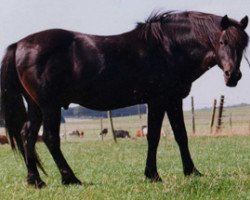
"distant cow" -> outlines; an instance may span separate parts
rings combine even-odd
[[[141,127],[141,129],[144,137],[145,136],[146,136],[148,132],[148,127],[145,125]]]
[[[144,137],[144,135],[142,131],[143,130],[137,130],[135,136],[138,137]]]
[[[73,136],[84,137],[84,133],[82,130],[81,132],[77,130],[74,131],[68,134],[71,136]]]
[[[8,144],[9,143],[7,137],[4,135],[0,135],[0,144]]]
[[[117,139],[118,138],[130,138],[129,132],[124,130],[115,130],[114,133]]]
[[[143,125],[139,131],[138,129],[135,135],[137,137],[143,137],[147,136],[148,128],[145,124],[144,127]],[[161,136],[164,136],[165,138],[166,134],[164,131],[165,130],[161,130]]]
[[[147,135],[147,126],[145,125],[143,125],[140,130],[137,130],[136,135],[136,137],[143,137]]]

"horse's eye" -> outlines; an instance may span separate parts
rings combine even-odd
[[[219,45],[227,45],[228,43],[228,41],[226,40],[222,41],[221,39],[219,43],[221,44]]]

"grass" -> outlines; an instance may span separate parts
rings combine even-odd
[[[66,119],[66,125],[61,125],[61,133],[68,133],[77,129],[85,132],[84,138],[80,139],[76,137],[67,137],[62,144],[62,149],[67,160],[79,179],[83,181],[84,185],[66,187],[61,184],[60,175],[50,154],[42,143],[37,144],[38,152],[44,164],[48,177],[41,174],[43,180],[47,183],[47,187],[41,190],[37,190],[27,185],[25,180],[26,172],[23,162],[18,155],[15,156],[8,145],[0,145],[0,199],[47,199],[59,200],[78,199],[130,199],[202,199],[250,199],[250,120],[250,106],[238,108],[226,108],[223,119],[224,125],[223,131],[218,134],[210,134],[211,110],[202,110],[196,111],[196,136],[190,136],[190,149],[197,167],[205,176],[198,179],[194,177],[184,178],[182,171],[182,167],[178,148],[172,136],[169,124],[165,119],[163,127],[168,136],[161,139],[158,152],[158,170],[164,181],[163,183],[151,183],[145,180],[143,175],[147,148],[146,138],[125,140],[119,140],[118,144],[114,144],[111,132],[102,142],[99,137],[100,127],[100,119]],[[129,130],[132,137],[141,125],[146,124],[146,117],[144,114],[140,121],[138,116],[117,118],[114,119],[115,128]],[[191,135],[191,112],[184,112],[188,132]],[[103,128],[110,128],[109,120],[103,118]],[[231,113],[233,124],[231,128],[229,125],[229,117]],[[4,134],[4,129],[0,129],[0,134]]]
[[[0,199],[4,200],[7,199],[51,199],[55,200],[82,199],[130,199],[179,199],[250,199],[250,136],[222,136],[216,137],[214,136],[190,137],[190,149],[197,167],[205,175],[200,178],[192,177],[186,178],[183,176],[181,163],[178,148],[173,138],[169,136],[161,139],[158,152],[158,164],[159,172],[165,182],[161,183],[151,183],[145,180],[143,173],[144,172],[147,143],[145,138],[120,140],[115,144],[110,138],[103,141],[97,140],[81,140],[81,142],[63,142],[62,149],[66,158],[76,174],[78,178],[85,183],[81,186],[72,186],[66,187],[61,184],[60,175],[50,155],[44,145],[41,143],[36,146],[49,176],[40,175],[47,184],[47,187],[41,190],[37,190],[27,185],[25,180],[26,170],[21,160],[11,152],[9,145],[0,146]]]

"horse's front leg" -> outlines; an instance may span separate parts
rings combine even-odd
[[[147,133],[148,149],[147,158],[146,162],[145,175],[148,178],[152,181],[162,181],[157,171],[157,163],[156,161],[157,149],[159,142],[162,123],[164,116],[165,110],[157,103],[150,103],[152,104],[148,104],[148,135]]]
[[[175,139],[178,144],[180,150],[183,166],[184,173],[186,176],[191,174],[199,176],[202,174],[196,169],[192,160],[188,146],[188,139],[184,121],[182,105],[182,99],[175,99],[177,98],[170,100],[168,103],[167,112],[170,123],[174,133]]]

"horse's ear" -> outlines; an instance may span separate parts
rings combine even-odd
[[[240,22],[243,29],[245,29],[247,27],[248,23],[248,16],[244,16],[246,17],[242,18]]]
[[[230,21],[227,15],[226,15],[222,18],[221,22],[221,26],[223,30],[227,29],[230,25]]]

